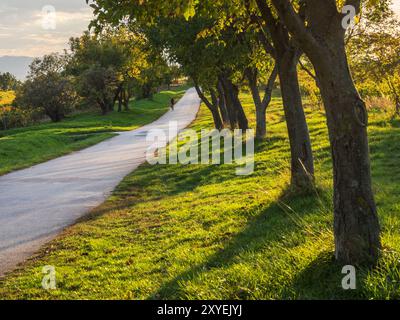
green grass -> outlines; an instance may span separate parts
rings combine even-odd
[[[20,128],[6,131],[0,131],[0,175],[7,173],[14,170],[31,166],[35,164],[43,162],[98,143],[115,135],[115,132],[132,130],[151,122],[163,115],[168,110],[171,97],[182,97],[185,88],[181,87],[173,91],[164,91],[156,95],[151,99],[132,101],[130,106],[130,110],[119,113],[115,111],[105,116],[100,115],[97,111],[90,112],[69,117],[65,121],[58,123],[48,123],[24,128]]]
[[[378,267],[372,271],[358,270],[357,291],[345,291],[341,289],[341,267],[333,261],[331,162],[324,115],[321,111],[307,109],[316,161],[318,187],[312,196],[285,196],[289,180],[289,154],[287,134],[280,100],[275,97],[268,113],[268,140],[257,145],[255,175],[240,177],[235,175],[235,165],[201,166],[164,165],[153,167],[145,165],[125,179],[108,201],[43,249],[39,255],[5,278],[0,284],[0,297],[4,299],[315,299],[375,299],[400,298],[400,225],[399,214],[400,144],[400,122],[389,123],[378,113],[371,114],[370,131],[374,184],[382,227],[384,250]],[[41,288],[42,268],[46,265],[55,265],[57,274],[57,291],[46,291]],[[203,106],[193,127],[197,129],[213,126],[210,114]],[[251,121],[254,125],[254,114],[249,94],[242,96]]]

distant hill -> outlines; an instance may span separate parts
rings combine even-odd
[[[34,58],[30,57],[18,56],[4,56],[0,57],[0,73],[9,72],[14,75],[20,80],[24,80],[26,77],[28,72],[29,66],[33,60]]]

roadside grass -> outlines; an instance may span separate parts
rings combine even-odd
[[[268,111],[268,139],[256,145],[256,171],[252,176],[235,176],[235,165],[210,166],[200,165],[174,165],[142,166],[123,181],[109,200],[44,248],[39,254],[0,282],[0,298],[5,299],[347,299],[379,299],[400,298],[400,239],[399,200],[400,126],[396,123],[388,123],[380,113],[372,113],[370,131],[374,184],[382,227],[384,248],[379,265],[373,271],[358,269],[357,290],[344,291],[341,286],[343,268],[333,260],[331,160],[323,111],[306,109],[315,155],[318,186],[312,195],[291,195],[287,193],[289,178],[289,150],[285,124],[280,99],[275,97]],[[47,265],[56,266],[57,290],[49,291],[41,289],[42,268]],[[198,130],[212,126],[212,118],[203,105],[192,127]],[[255,120],[250,96],[244,93],[243,100],[252,125]]]
[[[170,91],[163,91],[157,94],[151,99],[147,99],[131,101],[129,111],[124,111],[120,113],[115,111],[105,116],[100,115],[98,111],[93,111],[72,116],[59,123],[49,123],[4,131],[0,131],[0,176],[17,169],[25,168],[93,145],[114,136],[116,132],[133,130],[144,125],[152,122],[159,118],[168,110],[171,97],[180,98],[184,94],[186,87],[180,87]]]

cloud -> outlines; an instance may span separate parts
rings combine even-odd
[[[400,18],[400,0],[394,0],[393,3],[393,8],[394,10],[398,15]]]
[[[61,51],[67,47],[69,38],[73,36],[79,36],[88,26],[93,16],[91,9],[84,0],[37,0],[33,1],[19,0],[2,0],[0,7],[0,56],[5,55],[40,56],[48,53]],[[43,21],[49,16],[42,10],[46,6],[51,6],[55,8],[55,15],[56,29],[43,29]]]

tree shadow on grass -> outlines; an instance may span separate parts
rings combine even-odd
[[[184,282],[192,280],[201,277],[201,274],[213,269],[224,268],[238,262],[236,258],[240,256],[242,252],[255,252],[265,250],[266,244],[278,241],[282,241],[283,237],[290,234],[302,227],[295,223],[288,213],[283,210],[278,201],[261,210],[259,215],[250,220],[248,224],[243,231],[235,235],[224,247],[209,258],[206,262],[193,266],[173,279],[161,285],[159,289],[148,297],[148,299],[185,299]],[[297,196],[290,199],[290,205],[296,212],[299,217],[305,217],[306,215],[315,213],[320,208],[320,204],[316,201],[315,196],[302,196],[297,197],[302,200],[303,205],[296,204]],[[242,292],[238,289],[236,298],[245,299],[249,298],[248,293]],[[287,192],[283,192],[284,198],[287,202]],[[305,198],[308,205],[304,206]]]
[[[342,274],[342,269],[344,266],[335,261],[333,252],[326,251],[319,254],[307,267],[297,274],[292,284],[291,290],[296,293],[296,298],[306,300],[316,299],[321,300],[338,300],[359,299],[363,298],[360,290],[344,290],[342,286],[342,280],[348,274]],[[363,279],[359,277],[357,272],[356,277],[358,282],[356,287],[358,288]]]

